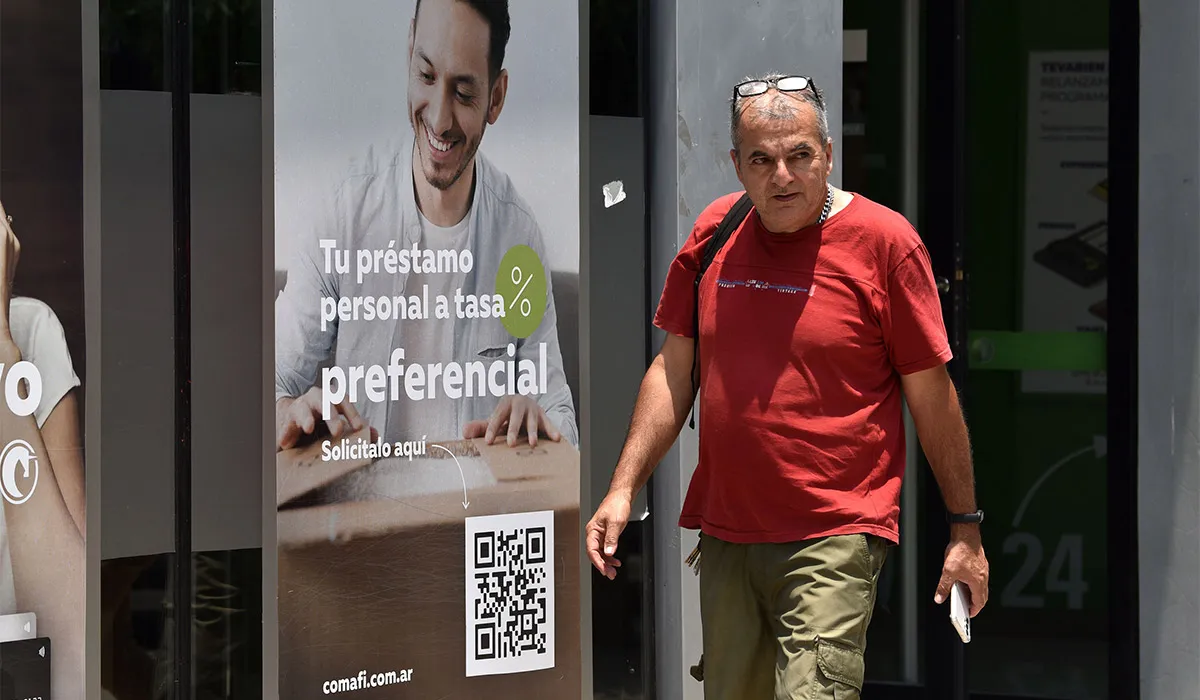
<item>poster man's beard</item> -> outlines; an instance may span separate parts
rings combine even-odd
[[[483,136],[482,130],[476,138],[463,144],[465,154],[452,174],[441,174],[431,165],[427,161],[428,153],[425,149],[431,148],[427,142],[420,151],[422,155],[422,170],[427,182],[436,189],[443,191],[447,190],[457,183],[467,168],[474,160]]]

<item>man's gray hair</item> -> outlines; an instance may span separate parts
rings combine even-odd
[[[766,93],[750,97],[742,97],[734,91],[730,103],[730,134],[733,147],[736,151],[740,145],[740,122],[751,100],[765,98],[766,102],[759,107],[759,113],[770,119],[788,119],[797,117],[796,103],[792,98],[801,100],[811,106],[817,117],[818,133],[822,147],[828,142],[829,134],[827,111],[821,94],[817,86],[810,81],[810,87],[802,91],[785,93],[777,91],[772,95]],[[774,81],[786,76],[780,73],[770,73],[757,77],[747,76],[742,82],[757,80],[764,81]]]

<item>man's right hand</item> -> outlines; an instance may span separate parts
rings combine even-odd
[[[321,408],[321,391],[319,387],[314,387],[300,397],[280,399],[276,407],[277,423],[277,451],[289,449],[296,446],[304,436],[314,434],[322,421],[333,438],[339,438],[361,430],[365,425],[365,421],[348,399],[334,406],[329,420],[323,420]],[[376,439],[376,431],[372,428],[372,442]]]
[[[615,556],[619,537],[627,524],[631,510],[631,499],[625,495],[610,493],[603,501],[586,527],[586,541],[587,553],[592,563],[598,571],[610,580],[614,580],[621,563]]]

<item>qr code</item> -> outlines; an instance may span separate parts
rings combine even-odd
[[[532,671],[554,667],[554,553],[553,511],[466,518],[466,673],[467,677]]]

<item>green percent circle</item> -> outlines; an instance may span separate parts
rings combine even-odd
[[[536,252],[528,246],[518,245],[509,249],[501,260],[496,276],[496,293],[502,297],[504,310],[503,325],[516,338],[526,338],[534,333],[543,319],[547,306],[547,285],[545,269]]]

